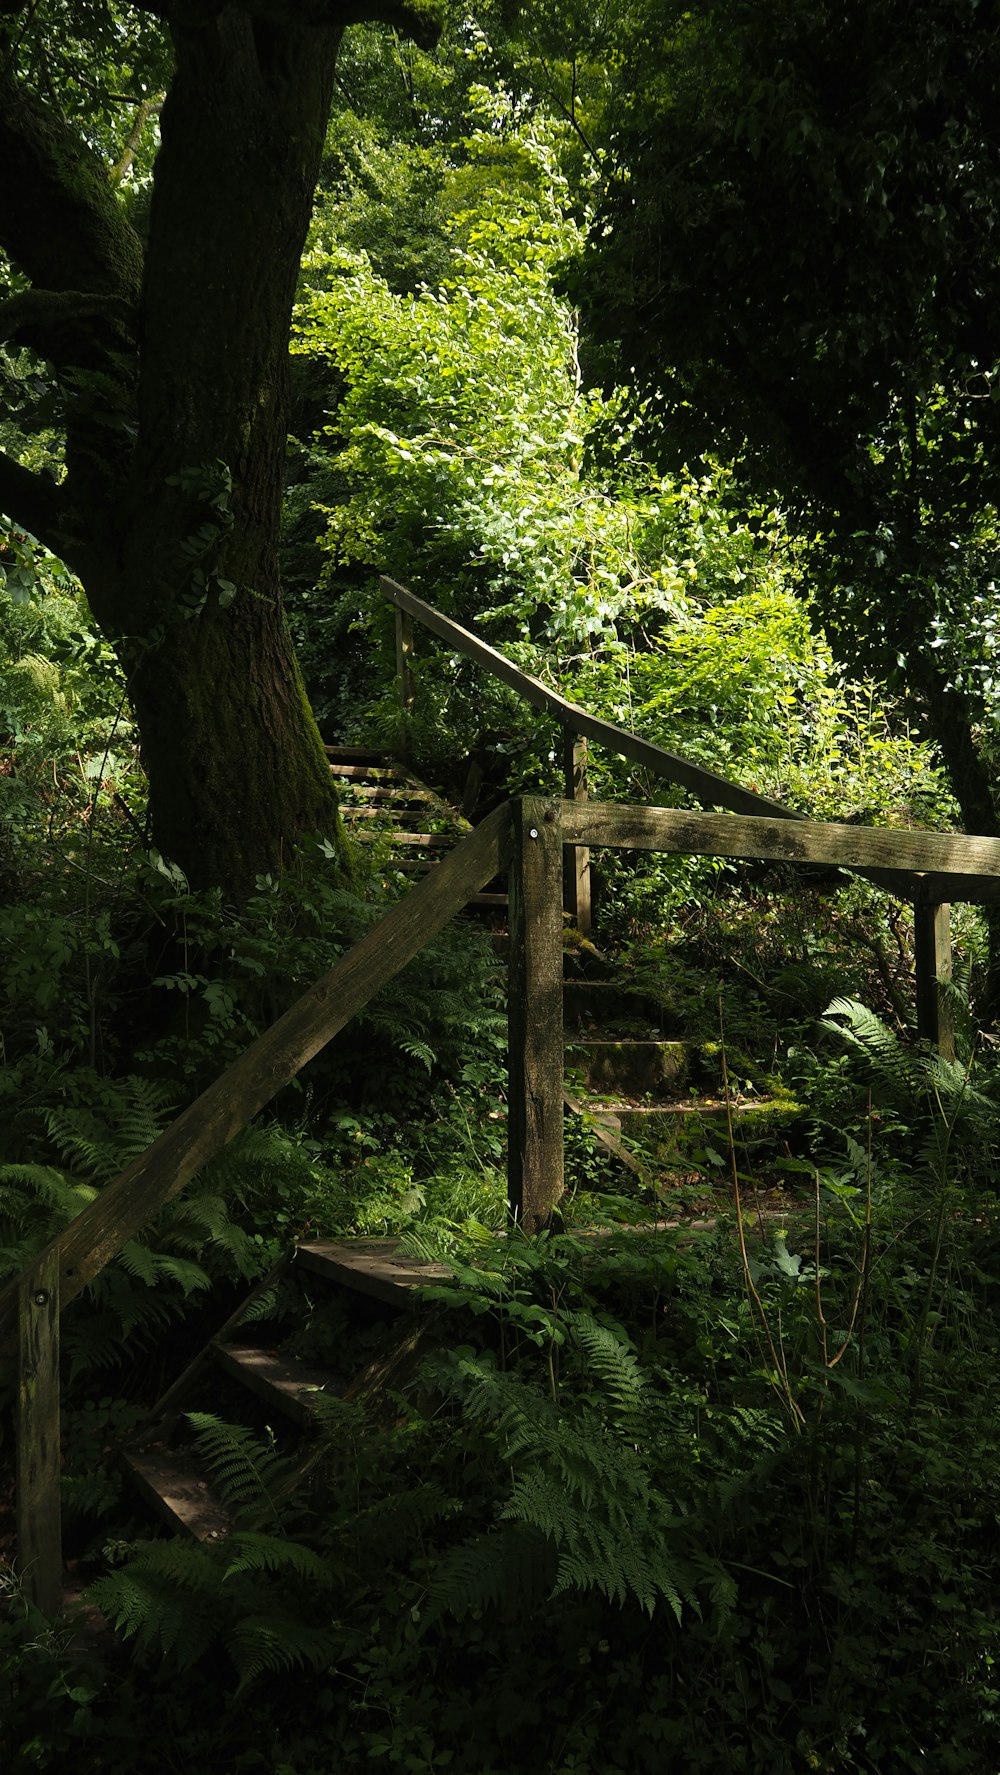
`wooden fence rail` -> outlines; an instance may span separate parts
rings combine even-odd
[[[762,843],[765,829],[802,830],[806,815],[752,791],[582,709],[519,667],[471,631],[441,613],[390,577],[381,577],[382,595],[395,607],[400,701],[407,716],[414,708],[414,621],[518,692],[530,704],[554,718],[562,727],[564,792],[581,819],[566,823],[567,858],[564,868],[564,902],[579,929],[586,934],[592,922],[590,845],[613,844],[614,809],[605,809],[603,826],[588,828],[596,835],[584,843],[581,811],[587,800],[587,742],[596,743],[694,795],[705,808],[723,808],[749,822],[742,841],[747,846]],[[1000,877],[982,861],[988,853],[974,848],[994,841],[968,839],[963,868],[952,867],[951,834],[884,833],[885,842],[868,849],[861,834],[872,829],[824,825],[831,838],[825,851],[820,840],[809,862],[852,871],[914,906],[917,1032],[953,1056],[954,1035],[949,1004],[939,985],[951,979],[950,904],[965,901],[985,904],[1000,901]],[[776,841],[770,850],[739,848],[718,854],[770,858],[796,863],[806,861],[800,845]],[[663,848],[642,838],[638,824],[630,848]],[[922,848],[915,842],[926,836],[940,839],[938,846]]]
[[[0,1290],[0,1348],[16,1333],[19,1377],[17,1423],[17,1510],[19,1563],[28,1599],[51,1617],[61,1604],[62,1566],[58,1486],[60,1427],[58,1368],[60,1309],[80,1293],[143,1227],[286,1086],[374,995],[397,974],[506,863],[510,853],[511,814],[506,805],[496,811],[396,905],[140,1155],[46,1246],[28,1270]],[[529,1137],[519,1162],[525,1202],[540,1200],[534,1147]]]

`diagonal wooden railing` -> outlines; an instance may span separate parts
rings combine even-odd
[[[607,720],[595,717],[507,659],[502,653],[389,577],[381,577],[382,596],[395,607],[398,686],[403,713],[412,713],[415,697],[413,667],[415,622],[519,693],[530,704],[557,720],[563,733],[564,794],[578,806],[587,802],[587,741],[642,766],[656,776],[693,794],[706,809],[720,808],[752,819],[802,823],[804,814],[720,776]],[[884,864],[859,861],[859,848],[837,840],[823,862],[862,876],[913,905],[917,1026],[920,1034],[948,1051],[953,1041],[946,1003],[936,982],[951,975],[949,904],[961,901],[985,903],[1000,899],[1000,883],[970,870],[965,876],[944,869],[931,859],[940,854],[931,847],[926,867],[904,865],[906,832],[895,833]],[[579,840],[571,849],[572,866],[566,870],[568,908],[584,934],[592,923],[589,848]],[[775,853],[790,861],[800,861],[793,848]]]
[[[0,1291],[0,1348],[18,1328],[17,1556],[29,1596],[46,1615],[55,1616],[61,1604],[59,1314],[160,1210],[267,1105],[382,987],[389,982],[508,861],[512,844],[510,808],[501,806],[400,901],[144,1151],[44,1248],[32,1265]]]

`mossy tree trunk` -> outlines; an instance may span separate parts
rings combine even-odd
[[[366,16],[406,22],[401,9],[318,0],[278,0],[221,6],[167,3],[159,10],[173,45],[174,70],[163,107],[147,238],[137,235],[100,160],[56,111],[19,81],[0,37],[0,159],[0,244],[33,287],[0,302],[0,336],[28,345],[54,365],[65,403],[66,477],[59,486],[0,455],[0,506],[79,572],[98,622],[115,642],[127,671],[149,782],[154,843],[194,882],[243,896],[260,873],[278,870],[304,832],[337,830],[335,795],[283,619],[277,559],[287,419],[287,339],[296,278],[321,157],[338,47],[344,26]],[[7,11],[9,45],[19,18]]]

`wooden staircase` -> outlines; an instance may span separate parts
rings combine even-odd
[[[220,1415],[243,1419],[261,1414],[293,1452],[292,1481],[306,1479],[317,1454],[316,1430],[324,1397],[360,1398],[385,1388],[412,1358],[422,1336],[419,1289],[450,1276],[445,1266],[408,1257],[393,1238],[306,1242],[258,1283],[151,1411],[147,1426],[120,1448],[119,1457],[134,1486],[161,1524],[173,1531],[204,1541],[223,1538],[233,1527],[233,1519],[213,1491],[211,1480],[187,1442],[185,1412],[199,1400],[216,1412],[221,1395],[227,1407]],[[352,1370],[340,1370],[289,1354],[259,1340],[274,1321],[248,1321],[252,1307],[289,1274],[306,1285],[341,1294],[350,1323],[365,1322],[369,1345],[374,1330],[377,1352]]]
[[[380,869],[385,878],[426,875],[473,828],[469,820],[413,773],[408,766],[386,753],[358,747],[328,745],[324,748],[337,785],[342,819],[355,842],[368,847],[381,846]],[[505,887],[498,883],[469,897],[471,906],[504,912],[508,903]]]
[[[572,950],[567,950],[564,995],[568,1083],[563,1103],[570,1114],[583,1119],[595,1139],[646,1185],[654,1188],[665,1175],[689,1173],[697,1152],[727,1144],[727,1113],[746,1147],[787,1140],[798,1114],[796,1105],[775,1105],[767,1092],[734,1092],[728,1111],[720,1095],[719,1067],[703,1054],[703,1045],[675,1025],[668,1009],[655,997],[622,986],[588,943],[600,975],[595,979],[575,965]],[[383,846],[383,878],[426,875],[472,827],[468,819],[413,773],[409,766],[388,754],[358,747],[326,746],[330,767],[337,781],[344,823],[358,843]],[[469,905],[504,918],[509,904],[505,886],[497,881],[471,898]],[[507,938],[498,929],[494,942],[501,951]]]

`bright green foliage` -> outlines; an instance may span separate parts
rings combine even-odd
[[[322,587],[299,605],[305,665],[322,703],[334,710],[326,685],[338,681],[344,737],[393,731],[391,707],[371,707],[371,685],[390,662],[359,653],[358,610],[375,635],[388,635],[388,616],[369,590],[371,569],[385,570],[452,614],[471,620],[586,705],[820,815],[938,818],[944,810],[926,754],[891,732],[873,689],[843,689],[826,643],[810,634],[805,596],[812,556],[790,542],[779,514],[759,509],[747,518],[731,475],[716,465],[664,476],[643,460],[636,439],[656,418],[626,387],[601,394],[584,383],[577,316],[558,290],[558,269],[580,251],[586,182],[571,187],[565,172],[569,124],[519,117],[507,99],[471,90],[483,114],[456,154],[468,201],[457,208],[458,170],[451,190],[451,258],[435,281],[401,295],[356,250],[347,250],[322,224],[306,261],[293,350],[334,395],[328,422],[312,455],[314,502],[327,523]],[[485,733],[525,761],[514,787],[544,781],[548,731],[507,692],[418,640],[416,742],[425,759],[481,743]],[[329,677],[333,646],[358,654],[350,679]],[[300,526],[310,481],[296,487],[292,509]],[[474,180],[477,164],[492,171],[495,183]],[[621,793],[623,773],[613,768],[607,783]],[[363,705],[345,713],[345,694]]]
[[[60,563],[19,532],[0,524],[0,870],[29,871],[61,849],[78,862],[98,845],[116,791],[135,803],[141,821],[144,804],[134,753],[134,738],[121,675],[112,648],[96,635],[77,585]]]
[[[713,605],[690,603],[686,612],[645,647],[607,649],[577,663],[572,679],[576,700],[669,749],[821,819],[862,819],[867,823],[947,824],[954,810],[927,751],[887,710],[873,687],[842,678],[825,640],[811,625],[809,610],[790,575],[784,586],[776,574],[758,590],[752,585]],[[596,792],[627,793],[639,774],[596,753],[593,770]]]
[[[302,301],[296,350],[334,366],[344,385],[327,434],[341,446],[324,501],[331,614],[307,617],[306,660],[322,673],[308,636],[349,635],[360,598],[355,584],[334,603],[345,570],[379,565],[448,611],[486,626],[524,665],[547,674],[583,705],[817,816],[938,820],[950,813],[925,749],[894,732],[873,687],[842,686],[828,647],[811,629],[803,593],[810,557],[792,549],[776,513],[739,521],[731,477],[720,471],[658,477],[639,459],[620,395],[604,399],[580,385],[574,315],[552,288],[552,254],[572,248],[575,226],[559,220],[560,188],[533,135],[525,143],[539,154],[536,206],[514,225],[501,206],[480,216],[444,287],[399,298],[360,260],[326,261],[327,287]],[[549,784],[552,735],[511,693],[417,641],[417,744],[426,758],[484,739],[520,758],[511,786]],[[595,756],[597,791],[658,796],[660,789]],[[356,713],[346,732],[389,731],[397,719],[389,708]],[[366,590],[359,595],[376,632],[387,633],[388,617]],[[368,677],[389,665],[368,657]],[[511,238],[523,261],[511,264]]]

